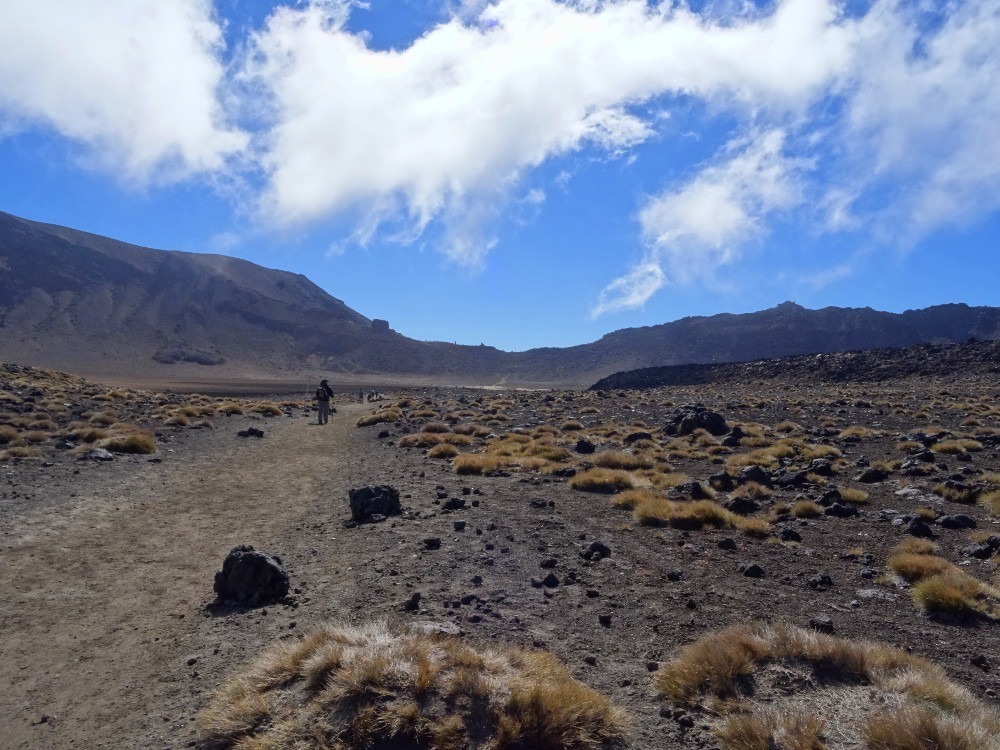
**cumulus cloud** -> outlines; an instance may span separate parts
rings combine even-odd
[[[803,200],[802,177],[812,166],[811,160],[785,154],[786,131],[775,129],[727,144],[724,158],[701,169],[692,179],[653,198],[638,214],[648,254],[633,270],[610,284],[602,291],[592,312],[594,316],[625,309],[640,307],[665,284],[690,282],[738,259],[747,244],[766,232],[765,219],[774,212],[793,208]]]
[[[861,21],[852,79],[848,87],[848,110],[843,136],[854,157],[862,162],[855,170],[869,175],[867,189],[875,190],[892,180],[892,200],[882,205],[886,226],[913,239],[943,225],[964,222],[1000,208],[1000,140],[997,136],[997,124],[1000,120],[1000,88],[995,80],[1000,69],[1000,5],[994,0],[975,0],[947,5],[936,18],[921,14],[922,6],[888,0],[878,3]]]
[[[123,170],[127,179],[142,182],[155,178],[172,179],[221,169],[227,157],[246,147],[247,135],[227,125],[216,94],[225,73],[218,57],[222,44],[221,29],[213,17],[211,0],[37,0],[0,3],[0,121],[10,129],[39,123],[91,148],[87,154],[104,168]]]
[[[493,205],[503,202],[525,172],[550,158],[591,144],[614,153],[633,148],[655,132],[637,106],[659,95],[689,94],[747,109],[802,110],[849,61],[850,42],[833,3],[826,0],[783,0],[771,14],[749,11],[725,22],[710,20],[667,2],[654,7],[641,0],[599,3],[547,0],[499,0],[471,18],[457,17],[432,29],[404,50],[371,50],[364,37],[345,30],[342,5],[317,4],[278,8],[255,38],[247,76],[271,99],[273,120],[265,145],[264,164],[269,181],[264,205],[277,222],[306,222],[392,197],[419,231],[434,219],[457,215],[456,208],[486,200]],[[473,242],[455,242],[446,252],[455,259],[480,260],[486,250]]]

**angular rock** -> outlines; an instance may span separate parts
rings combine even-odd
[[[574,449],[576,453],[585,455],[594,453],[596,450],[595,444],[588,440],[584,439],[581,439],[577,441]]]
[[[770,473],[757,465],[745,467],[738,472],[736,479],[737,483],[741,485],[750,482],[754,482],[766,486],[771,486],[772,480]]]
[[[859,511],[856,507],[839,503],[835,503],[824,509],[824,515],[841,518],[853,517],[859,515]]]
[[[944,528],[949,529],[973,529],[977,527],[975,520],[964,514],[955,514],[942,516],[937,519],[937,523]]]
[[[835,628],[832,619],[826,616],[818,616],[810,619],[809,624],[810,628],[819,632],[827,634],[832,634]]]
[[[612,551],[609,547],[599,540],[595,540],[582,549],[580,553],[582,557],[588,560],[596,561],[611,556]]]
[[[877,483],[885,481],[889,478],[889,474],[882,470],[873,467],[869,467],[856,476],[855,480],[864,483]]]
[[[759,508],[758,503],[751,498],[747,497],[737,497],[729,500],[723,504],[726,509],[734,513],[741,515],[748,515],[756,512]]]
[[[381,516],[402,515],[402,509],[399,498],[399,492],[393,487],[386,485],[382,486],[366,486],[349,490],[349,498],[352,520],[356,522],[364,522],[372,520],[371,516],[376,514]]]
[[[414,611],[418,610],[422,596],[420,592],[414,592],[403,602],[403,609],[406,611]]]
[[[237,432],[237,436],[243,438],[255,438],[259,439],[264,437],[264,433],[262,430],[251,427],[244,430]]]
[[[765,576],[765,572],[761,566],[755,563],[742,563],[738,569],[745,577],[762,578]]]
[[[711,487],[716,490],[724,492],[728,492],[735,488],[736,484],[735,479],[725,471],[724,471],[717,474],[710,476],[708,481]]]
[[[825,573],[821,573],[809,578],[807,582],[808,586],[813,589],[819,591],[825,591],[833,586],[834,584],[833,580],[829,574]]]
[[[256,607],[279,601],[289,593],[289,577],[282,565],[280,558],[268,555],[255,549],[249,545],[241,545],[232,549],[225,558],[222,569],[215,574],[214,590],[220,601],[234,602],[243,606]]]
[[[934,535],[932,530],[921,518],[914,518],[907,526],[906,531],[911,535],[920,538],[932,538]]]
[[[666,434],[672,436],[686,436],[699,429],[703,429],[716,436],[724,435],[729,432],[729,428],[724,418],[719,414],[711,411],[701,404],[692,404],[676,409],[665,428]]]

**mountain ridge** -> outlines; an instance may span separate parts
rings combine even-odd
[[[6,361],[85,373],[189,379],[258,379],[325,374],[342,382],[395,377],[475,385],[587,385],[612,373],[648,367],[719,362],[736,362],[803,354],[960,342],[969,338],[1000,339],[1000,308],[952,303],[894,314],[867,308],[828,307],[812,311],[791,301],[754,313],[686,317],[670,322],[609,332],[596,341],[565,348],[547,347],[509,353],[492,347],[417,341],[392,330],[386,321],[368,319],[303,276],[223,255],[150,249],[79,230],[27,220],[0,212],[0,357]]]

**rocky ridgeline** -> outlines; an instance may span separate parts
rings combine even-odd
[[[645,368],[613,374],[592,385],[589,390],[631,389],[716,383],[791,380],[804,383],[886,382],[911,377],[935,378],[957,376],[996,375],[1000,372],[1000,341],[970,342],[964,344],[950,345],[921,345],[905,348],[802,355],[748,362],[681,365]]]

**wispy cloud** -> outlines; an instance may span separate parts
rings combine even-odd
[[[632,271],[608,285],[601,293],[593,311],[594,315],[641,306],[666,283],[688,283],[738,259],[745,245],[766,233],[765,219],[772,213],[792,208],[802,201],[801,180],[813,163],[807,159],[789,156],[784,152],[785,131],[776,129],[729,143],[722,160],[704,167],[692,179],[653,198],[638,215],[647,247],[646,257]]]

